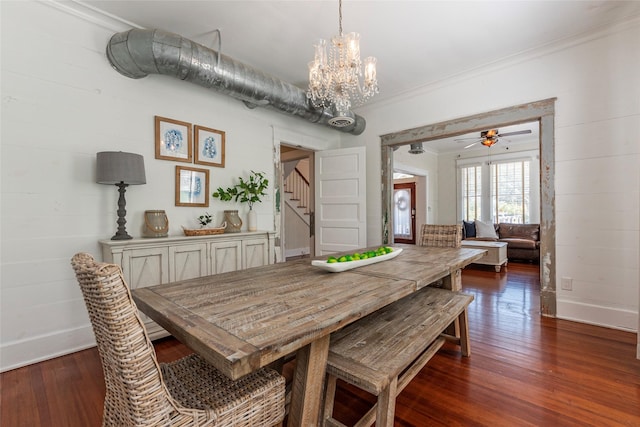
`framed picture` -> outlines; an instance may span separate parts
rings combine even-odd
[[[192,137],[191,124],[186,122],[179,121],[163,117],[155,116],[155,158],[159,159],[192,163]]]
[[[175,206],[209,207],[209,170],[192,168],[188,167],[176,166],[175,189]]]
[[[225,167],[225,132],[218,130],[195,125],[195,154],[194,163],[218,167]]]

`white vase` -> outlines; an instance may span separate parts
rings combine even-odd
[[[257,231],[257,216],[256,212],[251,209],[250,209],[248,213],[248,231]]]

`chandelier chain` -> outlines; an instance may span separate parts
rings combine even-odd
[[[342,0],[339,0],[339,34],[342,38],[343,35],[342,18]]]

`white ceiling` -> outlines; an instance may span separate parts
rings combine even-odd
[[[361,34],[361,56],[377,56],[380,93],[371,102],[377,102],[397,96],[461,73],[471,71],[503,59],[573,37],[586,35],[613,23],[640,16],[640,1],[507,1],[343,0],[343,29],[345,33],[355,31]],[[161,29],[176,33],[210,47],[217,48],[217,40],[212,30],[221,29],[222,53],[305,89],[307,82],[307,63],[312,59],[314,38],[330,38],[338,32],[338,0],[242,1],[146,1],[85,0],[77,2],[103,11],[140,27]]]

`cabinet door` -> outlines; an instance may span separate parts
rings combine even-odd
[[[268,264],[268,241],[264,238],[258,238],[254,239],[247,239],[242,241],[243,269],[262,266]]]
[[[169,276],[168,247],[159,247],[157,248],[150,248],[127,250],[123,251],[122,266],[124,276],[130,288],[133,289],[165,283],[169,282]]]
[[[139,249],[123,250],[122,263],[123,274],[130,288],[133,289],[165,283],[169,282],[169,258],[168,247],[162,247]],[[154,339],[169,335],[166,331],[141,312],[140,313],[141,317],[145,323],[145,326],[151,339]]]
[[[240,240],[232,240],[234,241],[214,242],[210,243],[210,256],[211,260],[210,265],[211,270],[209,274],[216,274],[240,270],[242,269],[242,263],[241,254],[242,248]]]
[[[207,267],[207,257],[206,250],[207,246],[204,242],[199,244],[183,245],[169,247],[169,282],[178,281],[204,276],[208,274]]]

